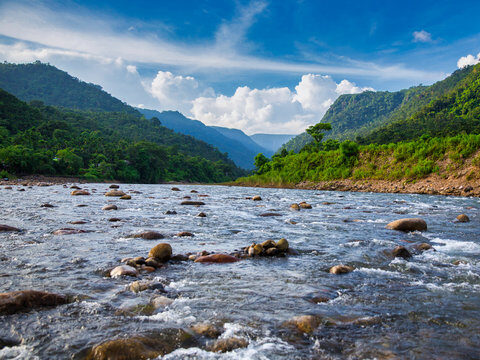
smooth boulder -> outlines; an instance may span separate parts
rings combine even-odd
[[[276,244],[276,248],[280,251],[287,251],[289,247],[289,243],[288,242],[285,238],[281,238]]]
[[[157,259],[162,262],[168,261],[171,258],[172,254],[172,248],[170,244],[166,243],[159,243],[149,251],[148,257],[151,257]]]
[[[406,259],[410,258],[412,256],[411,254],[405,247],[401,246],[397,246],[392,252],[393,257],[400,257]]]
[[[238,258],[230,255],[224,254],[213,254],[211,255],[207,255],[196,258],[195,262],[202,263],[232,263],[240,261]]]
[[[21,230],[19,229],[8,225],[0,224],[0,232],[20,232]]]
[[[457,222],[464,223],[469,222],[470,220],[468,216],[464,214],[461,214],[457,216],[456,219]]]
[[[205,203],[200,201],[194,201],[186,200],[188,201],[184,201],[179,205],[187,205],[198,206],[205,205]]]
[[[211,348],[211,351],[216,352],[221,352],[223,353],[232,351],[236,349],[248,347],[249,342],[245,339],[237,337],[231,337],[229,338],[219,339],[215,341]]]
[[[154,231],[147,231],[137,234],[131,235],[131,237],[136,238],[140,238],[148,240],[163,239],[164,237],[164,235],[158,232]]]
[[[134,267],[127,265],[120,265],[111,270],[110,275],[112,278],[123,276],[138,276],[138,272]]]
[[[108,204],[108,205],[103,206],[102,210],[106,211],[113,210],[118,210],[118,207],[116,205],[112,204]]]
[[[254,196],[252,198],[253,201],[260,201],[263,199],[258,195]]]
[[[21,312],[28,311],[42,307],[63,305],[67,303],[67,298],[62,295],[42,291],[28,290],[24,290],[22,291],[16,291],[4,293],[0,293],[0,315],[7,315]]]
[[[345,265],[338,265],[334,266],[329,269],[329,273],[337,275],[344,274],[348,273],[354,270],[354,267]]]
[[[86,190],[75,190],[71,192],[71,195],[76,196],[82,196],[80,195],[86,196],[91,194]]]
[[[114,189],[105,193],[105,196],[110,197],[121,197],[127,194],[123,193],[125,192],[118,190]]]
[[[425,220],[418,218],[404,218],[406,219],[401,219],[394,221],[390,223],[386,226],[387,229],[396,230],[407,232],[418,231],[426,231],[427,229],[427,225],[425,221]]]

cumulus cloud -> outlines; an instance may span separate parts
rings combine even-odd
[[[475,58],[475,56],[470,54],[466,56],[462,57],[457,61],[457,65],[460,69],[470,65],[474,65],[480,62],[480,54],[479,52]]]
[[[263,89],[252,89],[246,86],[238,88],[232,96],[219,95],[215,96],[201,96],[191,101],[192,105],[189,115],[209,125],[222,126],[241,129],[250,134],[259,132],[278,133],[290,133],[294,134],[302,132],[307,127],[320,121],[325,113],[338,96],[345,94],[357,93],[374,89],[357,87],[354,83],[344,80],[337,84],[331,77],[312,74],[302,75],[301,80],[293,91],[286,87]]]
[[[432,42],[432,40],[431,33],[428,32],[424,30],[420,30],[422,31],[414,31],[413,34],[413,42],[424,42],[424,43],[428,42]]]
[[[127,71],[132,74],[138,74],[137,67],[133,65],[127,65],[126,68]]]

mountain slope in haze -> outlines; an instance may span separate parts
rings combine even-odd
[[[291,139],[297,135],[277,134],[267,134],[257,133],[259,134],[254,134],[250,136],[251,139],[261,146],[273,152],[275,152],[281,148],[281,146],[288,142]]]
[[[38,61],[33,63],[23,64],[0,63],[0,87],[23,101],[39,100],[48,105],[83,110],[115,111],[115,112],[138,113],[135,109],[107,93],[98,85],[84,82],[53,66]]]
[[[232,128],[221,127],[217,126],[209,126],[228,138],[238,142],[242,144],[247,148],[254,152],[255,154],[262,153],[268,156],[273,155],[273,152],[261,146],[252,139],[241,130]]]
[[[325,139],[348,140],[355,140],[359,137],[365,136],[375,129],[411,116],[417,111],[439,97],[451,91],[471,73],[471,66],[456,71],[448,77],[430,86],[418,86],[394,92],[365,92],[358,94],[348,94],[340,96],[328,110],[321,121],[332,125],[332,130],[325,133]],[[312,140],[308,134],[304,133],[283,146],[289,151],[293,150],[297,152]]]
[[[218,182],[233,179],[243,173],[228,157],[207,144],[192,137],[176,133],[162,126],[156,121],[148,120],[136,113],[85,111],[51,107],[35,101],[34,106],[27,104],[0,88],[0,172],[20,175],[29,174],[63,175],[84,176],[90,179],[115,179],[124,181],[154,183],[173,180],[178,181]]]
[[[189,119],[177,111],[168,111],[160,112],[155,110],[143,109],[137,109],[148,118],[155,117],[159,119],[162,125],[176,132],[192,136],[216,147],[221,151],[228,153],[229,157],[239,166],[246,169],[252,169],[255,156],[264,149],[259,147],[255,142],[253,148],[245,146],[245,144],[226,136],[221,131],[226,128],[220,128],[210,127],[197,120]],[[230,134],[230,132],[226,131],[224,132]],[[244,134],[245,138],[249,136]]]

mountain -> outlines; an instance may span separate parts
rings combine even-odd
[[[223,154],[209,145],[192,137],[176,133],[160,125],[158,121],[147,120],[138,113],[85,111],[51,107],[37,101],[29,105],[0,88],[0,172],[4,176],[8,174],[34,174],[82,176],[91,179],[114,179],[131,182],[154,183],[173,180],[178,181],[223,182],[245,173]]]
[[[176,132],[192,136],[216,147],[221,151],[228,153],[229,157],[239,166],[246,169],[252,169],[255,156],[260,152],[267,152],[262,148],[250,139],[244,133],[239,130],[229,129],[217,127],[210,127],[197,120],[189,119],[177,111],[168,111],[160,112],[155,110],[143,109],[137,109],[148,118],[155,118],[159,119],[162,125]],[[244,141],[246,137],[247,141]]]
[[[434,100],[450,92],[472,72],[472,67],[467,67],[456,71],[445,79],[430,86],[418,86],[394,92],[373,92],[369,91],[358,94],[348,94],[340,96],[331,106],[320,122],[332,124],[332,130],[325,133],[325,140],[329,139],[344,140],[356,140],[383,126],[409,117]],[[289,151],[293,149],[296,153],[313,139],[304,132],[283,146]]]
[[[91,110],[124,112],[133,114],[137,113],[135,109],[102,90],[101,86],[84,82],[51,65],[42,63],[38,61],[33,63],[23,64],[0,63],[0,87],[23,101],[39,100],[48,105],[83,110]]]
[[[250,136],[251,139],[261,146],[273,152],[275,152],[281,148],[281,146],[287,142],[296,135],[276,134],[262,134],[254,134]]]

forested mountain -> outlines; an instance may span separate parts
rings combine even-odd
[[[159,112],[155,110],[143,109],[137,109],[148,118],[155,117],[159,119],[162,125],[179,133],[190,135],[216,147],[221,151],[228,153],[229,157],[239,166],[246,169],[252,169],[254,158],[259,152],[267,152],[268,157],[272,152],[268,153],[268,151],[262,148],[251,140],[241,130],[237,130],[252,143],[246,143],[242,141],[242,136],[232,136],[232,131],[225,131],[226,128],[214,127],[207,126],[197,120],[189,119],[177,111],[169,111]]]
[[[223,154],[209,145],[192,137],[176,133],[160,125],[158,121],[147,120],[138,113],[86,111],[56,108],[33,100],[30,106],[7,92],[0,89],[0,172],[14,174],[36,174],[84,176],[90,179],[115,179],[132,182],[155,183],[172,180],[181,181],[217,182],[233,179],[244,172],[238,168]]]
[[[278,134],[265,134],[259,133],[257,134],[250,135],[251,139],[261,146],[273,152],[275,152],[280,149],[282,145],[286,143],[296,135]]]
[[[355,140],[359,137],[365,136],[376,129],[385,125],[408,118],[434,100],[450,92],[467,78],[472,71],[472,67],[467,67],[456,71],[445,79],[430,86],[418,86],[396,92],[365,92],[358,94],[349,94],[340,96],[329,109],[324,116],[321,122],[332,124],[332,130],[325,134],[325,139],[348,140]],[[285,149],[297,152],[313,139],[304,132],[284,145]]]
[[[114,111],[118,112],[137,113],[135,109],[107,93],[98,85],[84,82],[53,66],[38,61],[33,63],[23,64],[0,63],[0,87],[23,101],[39,100],[49,105],[82,110]]]
[[[248,149],[249,149],[256,154],[260,153],[264,153],[268,156],[273,155],[274,152],[267,149],[261,146],[252,139],[241,130],[232,128],[221,127],[217,126],[208,126],[211,128],[215,129],[223,135],[232,140],[236,141],[240,143]]]

